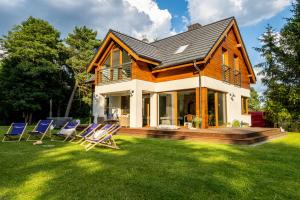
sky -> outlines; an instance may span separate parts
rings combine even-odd
[[[85,25],[98,31],[98,37],[103,39],[110,28],[120,31],[140,39],[145,37],[150,40],[162,38],[182,32],[186,30],[187,25],[198,22],[203,25],[229,17],[234,16],[236,17],[246,48],[253,66],[263,61],[257,52],[252,49],[260,46],[258,38],[264,31],[267,24],[272,25],[278,32],[286,21],[285,18],[290,16],[291,0],[0,0],[0,37],[4,35],[16,25],[27,19],[30,16],[37,17],[48,21],[61,32],[61,38],[66,37],[68,33],[72,32],[75,26],[81,26]],[[261,94],[264,89],[260,81],[260,77],[258,75],[258,82],[254,86],[257,91]]]

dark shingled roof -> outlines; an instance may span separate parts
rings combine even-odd
[[[160,55],[159,57],[158,51],[156,47],[152,45],[137,39],[121,33],[113,30],[110,30],[110,32],[111,32],[117,37],[133,51],[138,55],[142,57],[161,62]]]
[[[161,64],[154,68],[159,69],[163,68],[193,61],[205,58],[210,51],[226,29],[230,23],[235,18],[231,17],[231,18],[226,19],[209,24],[193,30],[188,31],[166,38],[151,43],[147,43],[126,35],[113,30],[109,30],[139,56],[157,61]],[[180,53],[175,54],[175,52],[180,46],[188,45],[184,51]]]

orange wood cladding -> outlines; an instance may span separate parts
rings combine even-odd
[[[228,32],[227,36],[219,46],[215,52],[213,53],[211,58],[205,67],[203,71],[203,75],[206,76],[214,78],[218,80],[222,80],[222,51],[223,49],[227,50],[228,56],[228,64],[230,68],[231,66],[231,79],[233,79],[234,61],[234,57],[238,57],[239,59],[239,67],[241,74],[241,81],[242,79],[241,87],[244,88],[249,89],[250,87],[250,80],[248,76],[250,73],[247,69],[246,65],[245,60],[242,53],[238,47],[238,44],[236,36],[233,30],[232,29]],[[233,82],[233,80],[230,81]]]

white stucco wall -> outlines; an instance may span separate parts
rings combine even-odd
[[[150,113],[151,111],[150,124],[152,126],[157,126],[157,92],[171,91],[178,90],[190,89],[195,88],[199,86],[199,81],[198,77],[197,77],[183,79],[156,83],[133,79],[133,80],[125,82],[121,82],[100,86],[95,86],[95,94],[102,94],[102,95],[118,93],[123,92],[127,92],[129,95],[129,91],[133,91],[130,100],[130,127],[142,127],[142,92],[150,92]],[[227,121],[231,122],[235,119],[246,122],[251,124],[251,119],[250,115],[241,115],[241,96],[250,97],[250,90],[242,88],[208,77],[203,76],[201,83],[202,87],[206,87],[210,89],[215,90],[221,91],[226,93],[227,115]],[[102,113],[101,109],[104,110],[104,103],[100,102],[104,99],[102,98],[97,101],[93,108],[93,114]],[[120,103],[120,98],[118,102]]]

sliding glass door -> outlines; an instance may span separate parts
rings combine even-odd
[[[207,100],[208,98],[208,125],[212,127],[214,127],[225,126],[227,121],[226,114],[227,116],[226,109],[226,95],[225,93],[211,90],[209,90]]]

